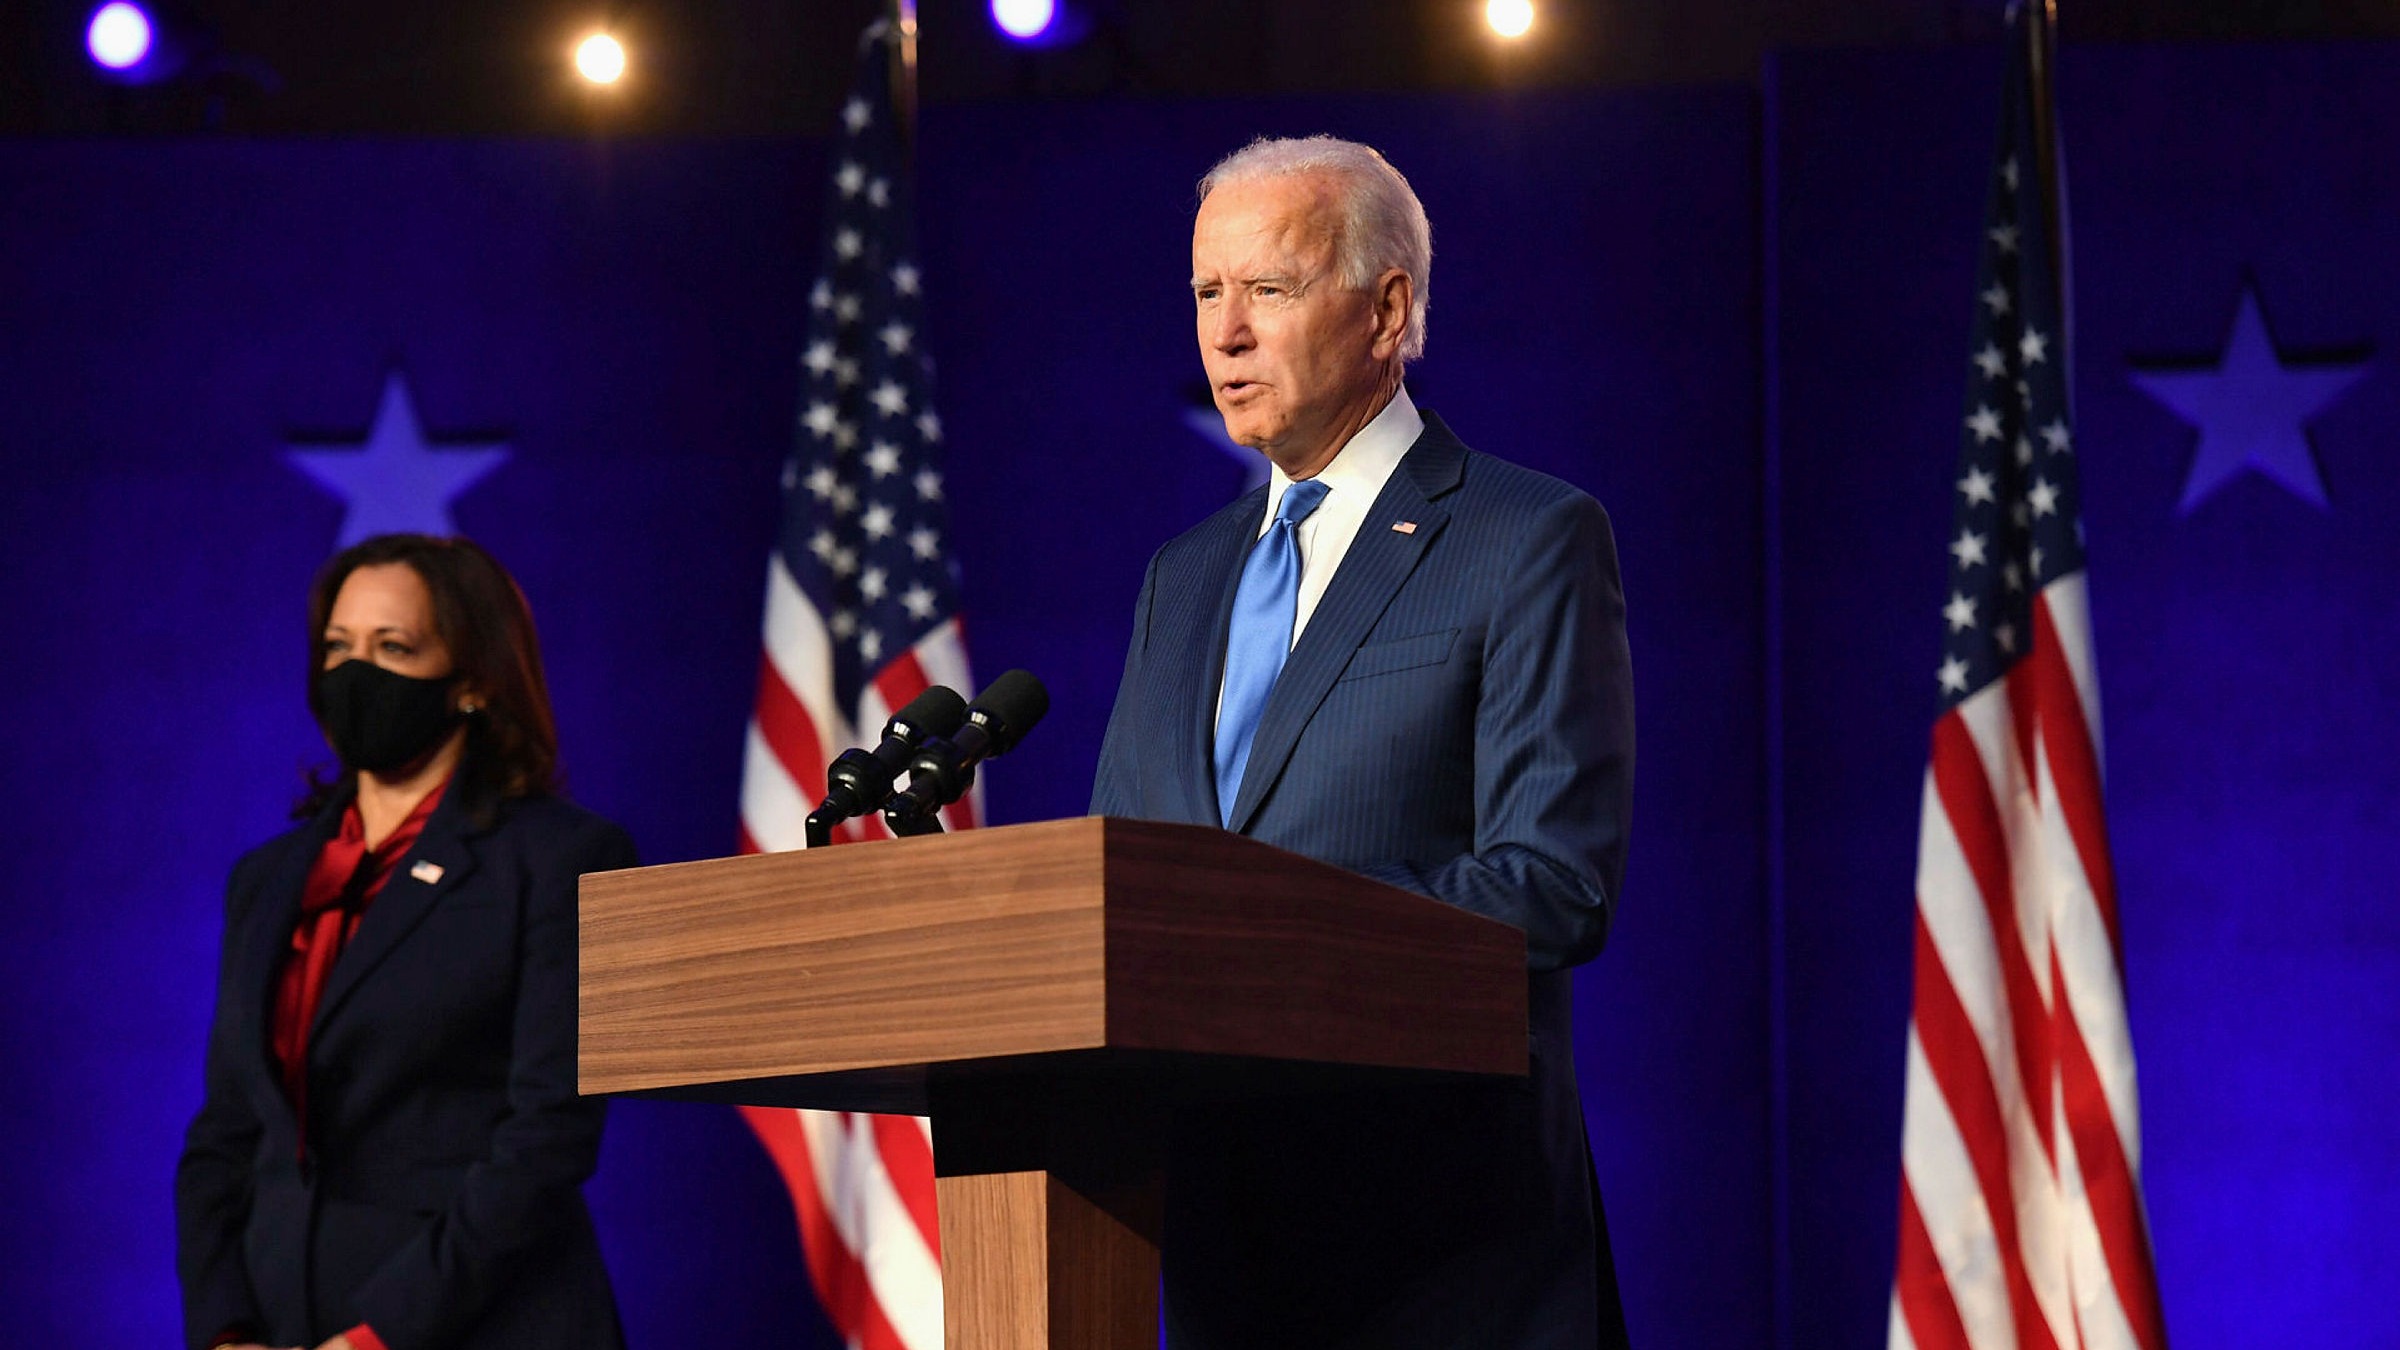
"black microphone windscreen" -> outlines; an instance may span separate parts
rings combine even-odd
[[[965,722],[967,707],[965,700],[949,687],[937,684],[928,687],[892,716],[890,724],[907,724],[916,731],[918,739],[953,736]],[[890,735],[889,724],[885,734]]]
[[[982,711],[994,725],[991,729],[994,755],[1004,753],[1045,716],[1049,705],[1049,694],[1039,679],[1026,670],[1016,669],[1004,673],[983,690],[969,712]]]

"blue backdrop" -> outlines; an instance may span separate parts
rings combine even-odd
[[[919,161],[926,279],[971,647],[984,673],[1026,664],[1054,689],[1052,719],[990,778],[999,821],[1080,813],[1147,552],[1239,490],[1243,467],[1186,424],[1201,392],[1184,287],[1192,179],[1251,134],[1330,130],[1379,143],[1416,181],[1437,228],[1430,350],[1411,382],[1471,443],[1580,482],[1610,505],[1622,543],[1640,690],[1641,776],[1623,921],[1579,986],[1579,1054],[1635,1335],[1648,1344],[1858,1346],[1880,1339],[1889,1276],[1914,842],[1973,260],[1999,72],[1991,53],[1786,58],[1762,86],[1607,95],[997,105],[929,112]],[[0,1117],[0,1306],[22,1339],[156,1345],[175,1320],[167,1181],[197,1077],[224,867],[278,823],[318,745],[302,707],[301,588],[340,530],[342,504],[285,458],[288,445],[363,441],[396,371],[431,441],[506,445],[508,458],[456,495],[454,519],[517,570],[543,624],[573,790],[663,861],[727,852],[823,166],[814,143],[21,142],[0,145],[0,594],[7,596],[0,995],[12,1105]],[[2400,932],[2375,869],[2395,827],[2390,436],[2400,389],[2379,362],[2400,329],[2379,246],[2400,211],[2400,51],[2359,47],[2072,50],[2062,99],[2077,245],[2080,435],[2151,1204],[2171,1330],[2182,1346],[2371,1342],[2393,1325],[2374,1282],[2399,1261],[2400,1147],[2383,1119],[2400,1055]],[[636,1344],[822,1341],[778,1183],[729,1111],[648,1101],[618,1107],[593,1196]],[[2308,420],[2328,507],[2242,472],[2179,513],[2198,432],[2133,381],[2133,364],[2213,371],[2246,286],[2288,363],[2365,363],[2355,385]]]

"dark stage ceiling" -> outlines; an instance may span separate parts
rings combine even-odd
[[[887,0],[160,0],[150,6],[199,53],[179,78],[133,89],[104,82],[83,52],[84,25],[97,0],[17,0],[0,6],[0,133],[32,134],[792,135],[824,132],[849,78],[849,44]],[[1990,40],[1997,31],[1998,0],[1860,0],[1819,5],[1783,0],[1537,0],[1537,27],[1518,43],[1498,41],[1484,26],[1481,0],[1061,0],[1085,31],[1078,41],[1019,48],[997,33],[983,0],[920,0],[922,97],[932,104],[1014,98],[1136,97],[1619,85],[1751,80],[1768,50],[1830,46],[1907,46]],[[2062,35],[2067,42],[2400,35],[2400,0],[2062,0]],[[583,84],[570,69],[572,43],[600,26],[621,36],[632,53],[628,79],[605,90]]]

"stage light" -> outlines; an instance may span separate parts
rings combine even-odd
[[[1486,0],[1485,18],[1492,30],[1502,38],[1515,39],[1524,36],[1532,26],[1535,16],[1532,0]]]
[[[588,81],[598,84],[611,84],[620,79],[625,71],[628,60],[623,46],[612,36],[602,33],[587,37],[577,48],[574,57],[577,70]]]
[[[137,5],[118,1],[100,6],[93,14],[87,29],[87,49],[94,61],[114,71],[125,71],[141,63],[151,52],[154,30],[149,16]]]
[[[990,9],[994,23],[1010,37],[1022,42],[1034,41],[1048,33],[1057,15],[1057,0],[991,0]]]

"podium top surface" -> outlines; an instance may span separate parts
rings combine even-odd
[[[579,1070],[584,1093],[646,1092],[768,1104],[920,1112],[926,1083],[942,1075],[1006,1074],[1016,1067],[1122,1066],[1144,1060],[1522,1075],[1526,1061],[1527,993],[1524,936],[1516,929],[1218,829],[1096,817],[591,874],[581,880]]]

